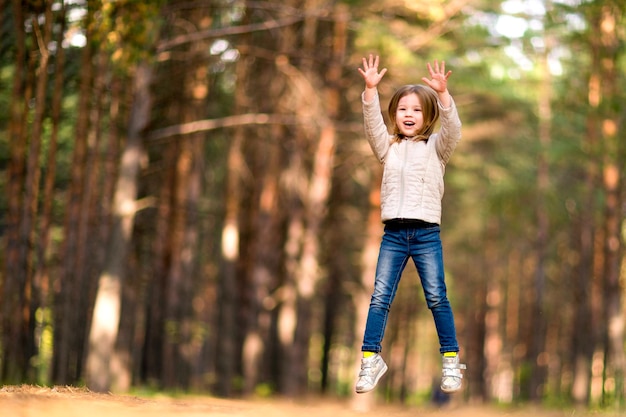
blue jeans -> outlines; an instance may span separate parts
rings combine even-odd
[[[442,246],[440,236],[440,227],[434,224],[424,228],[402,227],[386,225],[380,249],[376,272],[374,290],[371,299],[362,347],[362,351],[380,352],[390,308],[396,293],[401,276],[409,258],[413,260],[420,278],[427,306],[432,312],[439,340],[441,353],[459,351],[452,310],[447,295],[444,273]]]

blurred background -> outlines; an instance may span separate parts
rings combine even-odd
[[[363,135],[360,94],[365,86],[357,70],[362,57],[374,52],[389,71],[379,89],[383,108],[399,85],[421,82],[428,61],[443,60],[453,73],[448,84],[463,121],[463,138],[447,167],[442,229],[449,295],[455,312],[462,359],[468,366],[461,398],[467,402],[568,404],[614,408],[625,407],[624,287],[626,59],[626,3],[622,0],[207,0],[0,0],[0,266],[0,380],[1,384],[85,385],[95,391],[145,389],[208,393],[221,396],[351,397],[382,230],[379,208],[381,168]],[[383,352],[391,368],[374,395],[389,403],[420,404],[436,398],[440,366],[437,338],[414,267],[408,266],[392,309]]]

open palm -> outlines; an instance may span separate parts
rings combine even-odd
[[[369,61],[365,58],[362,59],[363,63],[363,68],[358,68],[359,73],[363,76],[367,88],[373,88],[377,86],[387,71],[385,67],[380,72],[378,71],[379,61],[379,56],[374,57],[371,53],[369,56]]]
[[[430,78],[424,77],[422,79],[425,83],[438,93],[444,93],[447,89],[447,81],[452,72],[448,71],[446,74],[445,67],[445,61],[442,61],[440,65],[436,59],[431,66],[430,62],[427,65],[430,76]]]

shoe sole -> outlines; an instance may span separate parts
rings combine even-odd
[[[389,367],[385,364],[384,363],[384,367],[375,380],[373,385],[371,388],[367,389],[355,389],[356,393],[361,394],[366,393],[371,391],[375,388],[379,381],[382,376],[387,372],[388,368]]]
[[[457,387],[459,388],[448,389],[443,387],[440,387],[441,391],[445,393],[449,394],[457,392],[461,390],[462,386]]]

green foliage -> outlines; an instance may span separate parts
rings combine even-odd
[[[38,356],[33,358],[33,365],[37,371],[36,383],[43,385],[47,383],[53,351],[53,338],[52,311],[49,307],[44,309],[40,308],[35,313],[37,331],[40,333],[40,339],[39,352]]]
[[[114,68],[123,71],[141,61],[154,59],[156,43],[161,25],[161,8],[165,0],[146,1],[126,0],[121,1],[107,0],[102,0],[100,5],[93,5],[97,12],[92,25],[95,43],[101,45],[109,54]]]

